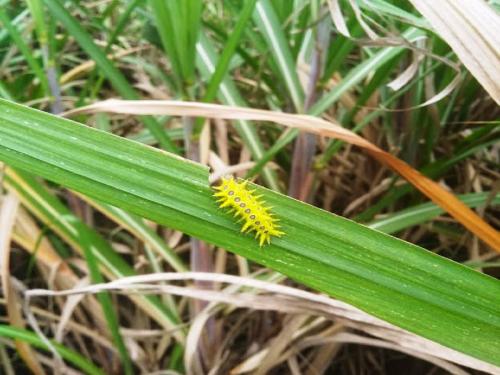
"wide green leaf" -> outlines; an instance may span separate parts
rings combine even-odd
[[[500,365],[500,283],[492,278],[408,243],[261,187],[255,186],[280,218],[285,235],[262,249],[252,237],[240,234],[239,225],[216,205],[209,185],[207,168],[174,155],[20,105],[0,100],[0,159],[13,166],[27,170],[87,195],[219,246],[274,269],[310,287],[351,304],[378,317],[437,342],[493,364]]]

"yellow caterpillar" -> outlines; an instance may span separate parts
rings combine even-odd
[[[214,194],[221,208],[227,207],[231,208],[230,212],[234,212],[234,217],[240,217],[239,222],[244,222],[241,231],[245,233],[252,231],[256,232],[255,238],[259,240],[259,245],[262,246],[266,243],[269,244],[272,236],[280,237],[285,233],[277,229],[281,227],[277,224],[278,220],[270,212],[270,208],[264,206],[262,201],[260,200],[261,196],[254,196],[255,190],[248,190],[247,185],[248,181],[245,180],[240,182],[236,181],[232,176],[228,178],[222,178],[221,184],[213,188],[217,191]]]

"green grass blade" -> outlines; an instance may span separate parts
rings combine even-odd
[[[382,13],[396,17],[398,19],[404,20],[408,23],[424,29],[431,29],[431,27],[427,21],[423,18],[410,13],[399,7],[389,3],[383,0],[373,0],[368,3],[366,2],[360,2],[361,7],[367,10],[371,11],[375,10]]]
[[[26,60],[27,63],[30,68],[39,81],[45,94],[49,94],[49,88],[46,76],[42,68],[33,54],[33,50],[27,44],[24,38],[9,18],[5,10],[0,7],[0,23],[4,25],[5,28],[21,53]]]
[[[119,321],[109,293],[99,293],[97,297],[102,307],[107,324],[114,342],[117,348],[125,374],[129,375],[133,375],[133,367],[132,362],[119,329]],[[91,281],[96,284],[104,282],[104,278],[99,271],[99,265],[94,254],[93,247],[93,243],[96,243],[95,239],[88,235],[88,230],[82,233],[78,233],[78,237],[80,238],[82,247],[84,250],[84,256],[88,266]]]
[[[49,227],[74,248],[83,253],[81,236],[85,237],[92,247],[94,256],[102,267],[102,271],[111,279],[134,275],[134,271],[111,247],[99,234],[89,228],[80,220],[65,206],[45,188],[26,172],[20,171],[8,171],[4,177],[4,183],[16,190],[23,203],[38,219]],[[177,312],[168,310],[155,296],[139,296],[139,298],[133,297],[134,301],[160,324],[168,330],[176,329],[180,323]],[[184,342],[184,337],[182,331],[176,330],[173,334],[179,342]]]
[[[343,94],[352,89],[363,79],[372,72],[388,61],[392,58],[403,52],[403,48],[399,47],[387,47],[365,60],[349,72],[335,88],[321,97],[308,111],[309,114],[316,115],[320,115],[337,101]],[[272,160],[274,156],[295,139],[299,132],[298,130],[294,129],[282,136],[258,161],[256,166],[250,171],[248,175],[253,175],[259,171],[268,161]],[[410,28],[403,34],[405,38],[410,39],[420,36],[422,32],[416,29]]]
[[[94,207],[100,211],[111,217],[123,227],[131,232],[155,249],[159,256],[163,258],[172,268],[178,272],[184,272],[188,271],[188,268],[175,252],[167,245],[161,237],[157,234],[144,222],[142,218],[130,214],[120,209],[95,200],[86,199]]]
[[[198,56],[197,62],[201,75],[208,80],[214,72],[218,62],[215,50],[210,41],[204,34],[201,34],[199,42],[197,46]],[[235,128],[238,133],[241,137],[244,143],[249,149],[254,160],[261,160],[264,154],[264,148],[259,138],[255,127],[251,125],[249,121],[241,120],[237,120]],[[245,107],[247,104],[230,78],[226,77],[222,81],[219,86],[218,96],[219,100],[225,104]],[[279,191],[279,187],[275,173],[269,168],[263,168],[262,172],[262,176],[267,185],[273,190]]]
[[[313,115],[319,115],[333,105],[343,94],[356,85],[369,74],[405,50],[401,47],[386,47],[361,63],[350,71],[340,82],[334,89],[324,95],[312,106],[308,112]],[[423,35],[423,32],[418,29],[410,28],[401,35],[407,40],[412,40]]]
[[[119,35],[122,35],[125,28],[130,20],[130,17],[133,12],[144,0],[133,0],[128,3],[117,21],[115,26],[111,33],[108,41],[106,50],[109,50],[111,45],[116,41]]]
[[[175,79],[179,90],[183,91],[189,86],[194,83],[194,72],[196,51],[195,48],[198,38],[201,20],[201,16],[202,2],[198,0],[150,0],[149,3],[153,13],[157,29],[164,49],[170,60]],[[187,95],[186,91],[183,95]]]
[[[138,99],[139,97],[131,85],[121,73],[106,56],[104,52],[95,44],[90,36],[82,27],[79,23],[64,7],[58,0],[45,0],[45,3],[54,17],[62,23],[68,31],[77,41],[80,45],[92,58],[118,92],[126,99]],[[162,147],[171,152],[177,152],[177,148],[164,131],[159,123],[151,117],[143,116],[142,120]]]
[[[38,35],[38,39],[41,45],[44,45],[48,43],[48,33],[47,26],[44,19],[43,9],[43,5],[41,0],[27,0],[27,4],[30,11],[35,22],[35,27]]]
[[[189,85],[194,84],[195,76],[196,45],[199,38],[199,34],[201,25],[201,17],[203,5],[203,0],[176,0],[183,6],[183,29],[186,41],[181,47],[183,59],[181,60],[184,71],[184,76]],[[167,1],[171,4],[172,0]]]
[[[408,243],[253,184],[280,219],[285,235],[264,248],[260,248],[253,237],[240,234],[240,226],[216,205],[208,181],[208,169],[196,163],[45,113],[0,99],[0,159],[9,164],[25,169],[87,195],[229,250],[280,272],[308,286],[344,301],[387,321],[444,345],[496,365],[500,365],[500,281]]]
[[[89,361],[86,358],[55,341],[50,341],[53,346],[62,357],[86,373],[93,375],[104,375],[104,372]],[[16,340],[20,340],[47,351],[49,350],[45,343],[34,333],[30,331],[5,325],[0,325],[0,336]]]
[[[10,21],[11,25],[16,28],[20,33],[21,29],[24,25],[22,22],[29,14],[29,11],[30,10],[26,9],[25,10],[19,13],[15,18]],[[0,44],[3,44],[4,40],[9,37],[9,32],[6,27],[2,29],[0,29]],[[5,4],[0,2],[0,7],[4,6]]]
[[[259,174],[264,169],[266,164],[273,159],[274,155],[275,155],[287,145],[294,140],[299,133],[299,129],[290,129],[282,133],[282,134],[272,146],[268,149],[251,169],[246,173],[245,178],[249,179]]]
[[[272,5],[269,0],[259,0],[256,5],[254,13],[254,20],[267,42],[269,51],[273,57],[285,82],[290,96],[297,112],[302,112],[304,104],[304,94],[298,76],[291,52],[281,25]]]
[[[371,222],[367,226],[385,233],[392,234],[412,226],[424,223],[444,213],[444,211],[438,206],[431,202],[428,202],[389,215],[388,217]],[[470,207],[478,207],[488,202],[490,193],[475,193],[458,196],[458,198]],[[496,205],[500,204],[500,196],[498,193],[492,200],[490,204],[492,205]]]
[[[7,87],[6,86],[1,80],[0,82],[0,97],[13,101],[14,101],[14,98]]]
[[[228,71],[229,64],[236,50],[238,44],[245,28],[252,14],[257,0],[247,0],[245,3],[237,23],[228,40],[219,58],[214,72],[208,84],[203,100],[209,102],[215,98],[220,85]]]
[[[179,90],[182,88],[182,73],[181,60],[178,49],[176,47],[176,32],[174,23],[172,21],[167,2],[163,0],[150,0],[149,3],[152,10],[156,26],[165,52],[169,58],[173,73],[173,77]]]

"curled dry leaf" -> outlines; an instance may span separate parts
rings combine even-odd
[[[345,20],[340,8],[340,6],[338,0],[329,0],[328,3],[329,11],[335,26],[339,32],[341,34],[347,37],[350,37],[350,34],[345,22]]]
[[[76,66],[62,75],[59,81],[60,84],[65,84],[72,81],[76,79],[82,75],[90,71],[95,68],[96,62],[93,60],[88,60]],[[119,59],[126,56],[146,49],[147,48],[143,46],[141,46],[120,51],[115,54],[109,54],[108,57],[109,59],[114,60]]]
[[[436,31],[451,47],[461,61],[497,103],[500,104],[500,17],[484,0],[410,0],[414,6],[431,24]]]
[[[355,15],[356,19],[362,28],[371,40],[375,40],[379,39],[379,36],[370,28],[368,24],[364,21],[362,13],[357,3],[353,0],[349,0],[349,2],[352,8]]]
[[[2,290],[5,300],[8,320],[11,325],[20,328],[25,328],[25,323],[20,311],[18,298],[15,290],[11,282],[10,266],[11,241],[19,204],[19,199],[12,193],[3,197],[0,209],[0,270]],[[41,375],[46,374],[32,348],[28,343],[16,339],[15,344],[16,348],[28,367],[34,374]]]
[[[25,294],[28,300],[36,296],[68,296],[93,294],[105,291],[112,291],[125,294],[144,293],[156,293],[173,294],[212,302],[195,320],[187,340],[187,358],[193,358],[196,345],[205,323],[213,312],[218,311],[213,304],[219,304],[263,310],[272,310],[295,314],[305,314],[342,320],[345,325],[365,332],[382,339],[391,345],[397,345],[404,352],[408,351],[427,360],[444,360],[479,370],[494,373],[500,369],[495,366],[451,349],[402,329],[372,316],[346,303],[321,295],[292,287],[250,278],[224,274],[197,272],[171,272],[126,277],[105,283],[77,287],[62,291],[38,289],[28,290]],[[164,282],[183,281],[187,280],[229,284],[221,291],[171,285]],[[293,330],[295,336],[300,336],[297,330]],[[263,359],[267,353],[263,353],[259,358]]]

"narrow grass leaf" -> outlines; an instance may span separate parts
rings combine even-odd
[[[391,214],[384,218],[376,220],[366,225],[369,227],[389,234],[397,232],[415,225],[418,225],[424,223],[433,219],[444,213],[444,209],[431,202],[422,204]],[[487,203],[489,199],[490,193],[473,193],[457,196],[463,203],[470,207],[479,207]],[[490,204],[492,205],[496,205],[500,204],[500,196],[498,193]]]
[[[91,375],[105,375],[104,372],[83,356],[64,346],[52,340],[51,344],[64,359],[71,363],[84,372]],[[5,325],[0,325],[0,336],[23,341],[44,350],[49,350],[44,342],[34,333],[30,331]]]
[[[26,42],[25,38],[11,21],[7,14],[5,10],[0,7],[0,23],[4,25],[5,28],[16,45],[19,50],[22,54],[31,70],[38,79],[42,88],[44,93],[50,94],[47,79],[44,72],[42,68],[33,54],[33,51],[30,47]]]
[[[83,28],[80,24],[64,7],[59,0],[45,0],[45,3],[54,17],[62,23],[68,31],[77,41],[80,45],[92,58],[118,92],[126,99],[138,99],[139,97],[135,90],[121,73],[106,56],[104,52],[95,44],[89,34]],[[144,117],[141,119],[163,148],[172,152],[178,152],[177,148],[173,142],[169,139],[167,134],[163,130],[161,126],[155,119],[148,117]]]
[[[75,249],[83,255],[82,241],[78,234],[90,238],[86,240],[92,248],[94,256],[98,259],[103,271],[109,279],[114,279],[135,274],[132,268],[109,246],[108,242],[104,240],[90,228],[73,215],[71,211],[43,187],[31,176],[25,172],[8,168],[3,181],[10,189],[14,189],[20,197],[24,205],[40,220],[53,230]],[[180,322],[176,312],[168,310],[158,299],[151,296],[131,296],[134,302],[143,310],[167,330],[171,330],[177,328]],[[184,340],[183,332],[176,329],[173,334],[181,344]]]
[[[252,14],[257,0],[247,0],[245,3],[237,23],[229,37],[219,58],[216,66],[208,85],[202,101],[210,102],[214,99],[224,78],[228,71],[230,61],[234,55],[237,46],[245,28]]]
[[[117,222],[124,228],[133,233],[137,237],[141,239],[155,249],[156,253],[161,257],[175,270],[179,272],[184,272],[188,270],[188,268],[180,258],[165,242],[155,231],[146,224],[142,218],[130,214],[116,207],[111,206],[96,200],[92,200],[83,195],[81,197],[98,210],[110,217]]]
[[[197,47],[198,56],[197,59],[197,65],[200,72],[203,77],[208,80],[214,74],[218,61],[215,49],[206,35],[201,34]],[[251,153],[254,160],[261,160],[264,154],[264,148],[258,136],[256,129],[248,121],[242,120],[236,120],[235,130],[236,130]],[[230,78],[226,76],[219,85],[218,90],[218,97],[220,101],[228,105],[247,106],[247,104],[239,92],[235,84]],[[273,190],[279,191],[279,186],[277,180],[276,174],[269,168],[264,167],[262,171],[262,176],[267,185]]]
[[[296,66],[294,61],[282,27],[270,1],[268,0],[259,0],[256,5],[254,15],[254,20],[263,34],[268,46],[269,51],[273,57],[286,84],[290,96],[297,112],[302,112],[304,104],[304,94],[297,73]]]
[[[391,59],[405,51],[403,47],[386,47],[361,63],[357,66],[349,71],[342,79],[339,84],[335,86],[332,90],[325,94],[311,107],[308,113],[314,115],[320,115],[337,101],[344,93],[353,88],[363,79],[369,74],[380,67]],[[422,36],[423,32],[415,28],[410,28],[403,33],[402,32],[402,37],[410,41],[414,40]]]

